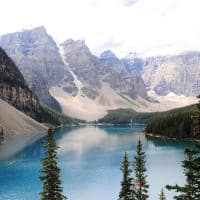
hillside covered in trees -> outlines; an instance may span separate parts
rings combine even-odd
[[[194,121],[194,117],[198,111],[197,107],[198,106],[194,105],[193,106],[189,106],[181,109],[177,109],[170,111],[169,111],[164,114],[154,116],[147,125],[145,129],[146,134],[151,134],[157,136],[161,136],[170,138],[185,139],[191,139],[196,137],[196,135],[194,135],[193,129]]]

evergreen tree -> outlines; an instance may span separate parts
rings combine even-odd
[[[195,149],[185,149],[185,152],[186,158],[182,163],[184,164],[182,164],[186,178],[186,183],[184,186],[174,185],[166,185],[167,189],[171,190],[175,190],[179,194],[176,196],[174,196],[174,199],[181,200],[199,200],[200,198],[200,156],[199,158],[200,150],[200,143],[198,142]],[[193,126],[193,132],[194,136],[199,138],[200,136],[200,102],[196,105],[198,110],[195,114],[193,118],[194,121]],[[200,96],[197,97],[200,98]]]
[[[136,200],[135,195],[135,188],[133,182],[133,178],[131,176],[132,170],[130,166],[130,162],[129,162],[127,153],[125,153],[124,157],[121,163],[121,169],[123,176],[121,183],[121,191],[120,191],[118,200]]]
[[[4,141],[4,134],[3,129],[1,129],[0,136],[0,143],[1,145]]]
[[[200,99],[198,103],[197,106],[197,112],[194,112],[196,113],[192,116],[193,122],[193,133],[194,137],[198,138],[199,140],[200,136]],[[198,98],[199,100],[200,98],[200,95],[196,97]]]
[[[200,198],[200,157],[198,156],[200,152],[200,144],[196,144],[196,148],[197,147],[195,150],[189,149],[187,149],[185,150],[186,158],[187,159],[182,162],[183,164],[184,171],[186,178],[186,183],[184,186],[174,185],[167,185],[166,188],[170,190],[174,190],[179,194],[176,196],[174,196],[174,199],[179,200],[199,200]]]
[[[40,179],[43,183],[43,190],[40,194],[41,196],[41,200],[62,200],[67,199],[63,194],[63,189],[61,185],[60,174],[60,170],[58,166],[57,165],[57,150],[58,148],[53,137],[53,133],[51,127],[48,131],[47,139],[45,142],[44,146],[46,150],[45,154],[45,158],[41,161],[43,162],[43,166],[41,171],[43,175],[40,178]]]
[[[136,195],[136,199],[139,200],[144,200],[148,199],[149,195],[148,196],[148,191],[149,185],[148,185],[146,180],[147,176],[146,174],[145,159],[145,152],[143,152],[143,147],[140,140],[139,141],[137,147],[137,148],[134,165],[135,173],[135,177]]]
[[[159,198],[159,200],[166,200],[165,193],[164,195],[164,190],[162,188]]]

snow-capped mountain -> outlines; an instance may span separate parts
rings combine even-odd
[[[132,70],[142,77],[148,91],[154,91],[158,95],[165,96],[171,92],[177,95],[193,96],[197,96],[200,92],[200,52],[185,52],[179,55],[167,56],[162,56],[145,58],[143,59],[135,57],[122,59],[124,63],[128,69]],[[140,60],[139,64],[134,60]]]
[[[175,97],[171,98],[172,97],[166,94],[182,95],[183,100],[188,98],[184,96],[193,96],[197,94],[199,90],[199,79],[200,75],[199,64],[200,62],[199,57],[200,53],[196,52],[183,54],[176,56],[156,57],[143,59],[138,57],[133,53],[120,60],[112,51],[107,50],[98,57],[93,55],[84,40],[76,40],[69,39],[59,45],[55,43],[53,39],[47,32],[44,27],[39,27],[34,29],[3,35],[0,40],[0,44],[19,67],[31,89],[39,96],[40,100],[55,108],[59,109],[59,104],[63,112],[71,116],[89,120],[93,120],[103,116],[109,109],[126,108],[131,108],[137,111],[159,111],[190,104],[195,98],[184,100],[174,102]],[[160,95],[167,95],[161,98]]]
[[[39,99],[43,101],[49,105],[54,107],[58,107],[57,102],[50,96],[49,91],[49,87],[55,84],[58,84],[61,79],[63,79],[65,73],[65,66],[60,55],[57,45],[54,41],[50,35],[48,35],[44,27],[38,27],[36,28],[22,31],[4,35],[0,39],[0,45],[14,61],[19,68],[33,92],[37,94],[41,98]],[[70,78],[73,79],[73,77]]]

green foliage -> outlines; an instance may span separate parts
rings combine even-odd
[[[200,112],[196,109],[200,108],[200,104],[197,104],[197,106],[195,105],[184,107],[185,108],[176,109],[169,111],[161,113],[153,117],[146,127],[145,132],[150,134],[162,136],[171,138],[184,139],[191,139],[195,137],[199,138],[200,134],[200,124],[199,126],[200,118]],[[194,119],[196,120],[195,122],[196,126],[195,124],[196,133],[194,135],[194,129],[193,131],[194,123]]]
[[[53,134],[52,129],[49,129],[48,131],[47,140],[44,146],[46,150],[46,154],[44,159],[42,161],[43,164],[41,172],[42,172],[42,177],[41,175],[40,179],[43,183],[43,189],[41,193],[40,192],[41,198],[41,200],[62,200],[67,199],[63,194],[63,189],[61,185],[60,174],[60,170],[57,164],[57,150],[58,148],[53,137]]]
[[[165,193],[164,195],[164,190],[162,188],[160,195],[159,196],[159,200],[166,200]]]
[[[4,141],[4,133],[3,129],[1,129],[0,134],[0,143],[1,145]]]
[[[146,133],[150,133],[156,135],[169,137],[173,137],[181,139],[186,138],[191,138],[192,136],[192,120],[191,115],[192,117],[192,112],[185,112],[181,113],[175,113],[171,114],[161,117],[157,117],[151,120],[151,122],[146,125],[145,131]]]
[[[199,138],[200,136],[200,100],[199,101],[197,105],[197,110],[193,115],[192,117],[193,121],[193,135],[195,138]],[[200,94],[197,98],[200,99]]]
[[[200,198],[200,149],[200,143],[198,139],[198,142],[196,142],[196,148],[194,149],[185,149],[185,152],[186,158],[182,163],[182,165],[184,169],[184,173],[186,177],[186,183],[184,186],[174,185],[166,185],[167,189],[171,190],[175,190],[178,194],[179,195],[174,196],[174,199],[179,200],[199,200]],[[193,128],[193,136],[198,138],[199,139],[200,133],[200,101],[197,105],[197,110],[194,114],[193,121],[194,119]],[[200,98],[200,96],[197,97]]]
[[[186,149],[185,151],[186,159],[182,162],[183,164],[182,165],[184,169],[184,173],[186,177],[186,183],[184,186],[174,185],[167,185],[166,188],[170,190],[174,190],[178,193],[175,197],[174,195],[174,199],[179,200],[199,200],[200,198],[200,156],[199,158],[200,150],[200,143],[197,143],[195,149]]]
[[[137,147],[135,159],[134,163],[135,177],[136,195],[136,199],[139,200],[144,200],[148,199],[148,191],[149,185],[148,185],[146,180],[147,176],[146,174],[145,159],[145,152],[143,152],[143,147],[140,140],[139,141]]]
[[[135,195],[135,187],[133,183],[133,178],[131,176],[132,171],[128,157],[127,153],[125,153],[124,157],[121,163],[121,170],[123,174],[123,177],[121,183],[121,191],[120,191],[118,200],[136,200]]]
[[[133,123],[147,123],[149,120],[155,113],[138,113],[131,109],[119,109],[115,110],[109,110],[107,115],[97,121],[100,123],[104,123],[117,124],[128,124],[132,122]]]
[[[124,124],[137,123],[146,124],[151,122],[152,120],[160,118],[164,118],[165,116],[174,115],[178,113],[182,113],[187,112],[185,113],[193,112],[196,110],[196,106],[195,105],[184,107],[183,108],[179,108],[163,112],[142,113],[135,111],[131,109],[123,109],[109,110],[107,115],[97,121],[100,123],[119,124]]]
[[[85,123],[85,121],[69,117],[61,113],[56,111],[45,104],[40,102],[41,117],[43,118],[39,119],[44,123],[49,123],[57,125],[68,124],[72,124]]]

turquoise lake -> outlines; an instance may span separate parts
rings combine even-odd
[[[184,184],[185,181],[180,161],[184,160],[184,148],[189,146],[191,143],[149,138],[145,137],[143,132],[144,126],[140,125],[131,127],[124,127],[102,126],[94,127],[90,126],[82,127],[65,127],[57,129],[55,133],[55,137],[59,148],[58,152],[59,166],[62,171],[62,181],[65,193],[69,200],[117,200],[120,187],[121,176],[120,163],[125,151],[128,153],[130,160],[133,160],[137,143],[140,138],[144,146],[144,150],[146,153],[146,161],[148,180],[150,184],[150,200],[157,200],[161,189],[167,184]],[[44,151],[42,145],[42,141],[46,138],[42,138],[28,146],[11,158],[4,161],[0,161],[0,200],[38,200],[42,185],[39,179],[41,164],[40,160],[44,157]],[[167,195],[167,200],[172,200],[173,193],[165,191]]]

